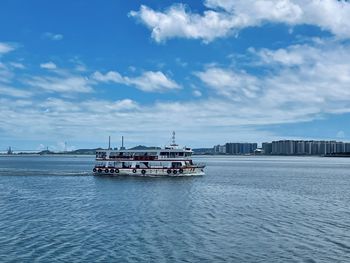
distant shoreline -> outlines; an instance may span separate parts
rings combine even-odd
[[[252,155],[246,154],[247,155],[242,154],[242,155],[238,154],[234,155],[230,154],[200,154],[194,153],[193,156],[224,157],[296,157],[300,158],[307,157],[322,157],[343,158],[350,158],[350,153],[349,155],[345,154],[322,155],[272,155],[256,154],[258,155],[250,154]],[[64,153],[59,153],[51,152],[49,153],[16,153],[12,154],[0,153],[0,157],[9,157],[34,156],[38,156],[36,157],[45,156],[69,156],[73,157],[88,156],[95,156],[95,153],[70,153],[72,152]]]

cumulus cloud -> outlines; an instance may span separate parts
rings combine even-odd
[[[219,95],[227,96],[234,100],[240,101],[243,97],[253,98],[257,96],[257,92],[258,92],[260,88],[259,86],[260,84],[257,78],[248,74],[243,71],[236,72],[232,70],[221,68],[215,67],[211,67],[206,70],[202,72],[195,73],[206,85],[214,89]]]
[[[97,71],[93,75],[93,79],[100,82],[110,82],[122,84],[136,87],[136,88],[146,92],[163,92],[169,90],[174,90],[179,89],[182,87],[163,73],[159,71],[147,71],[143,73],[139,76],[135,77],[122,76],[120,73],[112,71],[103,74]]]
[[[255,51],[252,58],[255,68],[257,64],[264,70],[265,74],[261,77],[233,68],[211,67],[196,73],[196,76],[219,96],[223,96],[239,103],[239,107],[246,105],[259,109],[263,112],[283,112],[287,114],[293,112],[301,115],[305,108],[305,117],[312,113],[314,118],[325,113],[338,113],[350,111],[350,56],[348,52],[348,46],[334,44],[316,46],[300,45],[291,46],[284,49],[272,50],[263,49]]]
[[[293,66],[300,65],[304,63],[305,63],[304,59],[307,52],[312,50],[313,48],[307,46],[305,50],[300,50],[300,46],[295,46],[293,47],[289,47],[289,49],[287,50],[282,48],[277,50],[262,49],[258,51],[257,52],[254,48],[250,48],[249,51],[253,54],[257,54],[260,58],[260,64],[262,63],[266,65],[267,64],[281,64],[285,66]],[[293,52],[294,49],[297,52]]]
[[[347,20],[350,15],[350,2],[343,0],[322,0],[324,1],[314,0],[307,1],[301,0],[238,0],[234,1],[226,0],[207,0],[203,3],[208,9],[201,14],[191,12],[188,6],[181,4],[175,4],[163,11],[157,11],[144,5],[142,5],[138,11],[131,11],[129,15],[137,19],[147,26],[152,32],[152,36],[158,43],[175,37],[198,39],[208,42],[220,37],[225,37],[248,27],[254,27],[263,25],[265,23],[281,23],[293,26],[306,24],[318,26],[322,29],[330,32],[340,38],[350,38],[350,25]]]
[[[50,61],[51,62],[48,62],[40,64],[40,66],[41,68],[50,70],[55,69],[57,68],[56,64]]]

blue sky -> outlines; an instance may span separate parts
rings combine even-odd
[[[350,135],[349,124],[350,100],[350,55],[349,51],[350,28],[350,2],[334,0],[279,0],[241,0],[167,1],[75,0],[46,1],[3,0],[0,6],[0,151],[11,145],[15,149],[43,149],[62,150],[66,141],[69,149],[105,146],[109,134],[114,145],[119,145],[119,138],[124,135],[128,146],[143,144],[161,146],[170,142],[171,131],[176,130],[178,143],[195,147],[206,147],[231,141],[261,142],[284,138],[299,139],[334,139],[347,141]]]

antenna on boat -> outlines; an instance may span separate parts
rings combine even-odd
[[[110,146],[111,142],[111,136],[109,136],[109,143],[108,150],[112,149],[111,148]]]
[[[122,138],[120,139],[122,139],[121,143],[121,147],[120,150],[125,150],[124,143],[124,136],[122,136]]]
[[[175,138],[175,131],[173,131],[172,134],[172,142],[171,146],[177,146]]]

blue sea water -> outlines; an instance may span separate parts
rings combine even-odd
[[[0,262],[7,262],[350,262],[350,159],[341,158],[276,157],[197,157],[197,161],[207,163],[206,175],[201,177],[179,178],[93,177],[90,172],[94,162],[93,157],[55,156],[2,156],[0,160]]]

